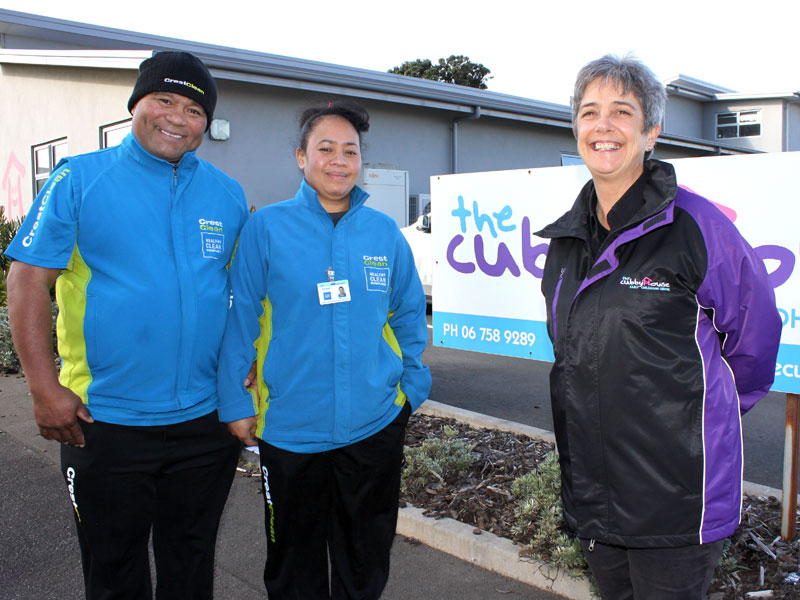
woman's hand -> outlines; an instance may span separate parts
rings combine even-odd
[[[255,446],[258,444],[255,438],[256,423],[257,423],[256,417],[250,417],[227,423],[228,431],[235,437],[241,441],[247,446]]]

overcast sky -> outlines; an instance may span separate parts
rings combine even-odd
[[[593,1],[536,2],[407,0],[392,2],[354,0],[289,2],[281,1],[166,2],[162,0],[136,0],[122,4],[107,0],[3,0],[2,8],[159,35],[382,71],[408,60],[463,54],[491,69],[494,78],[488,82],[489,90],[567,105],[576,72],[583,64],[608,52],[618,54],[633,51],[662,79],[683,74],[741,92],[792,92],[800,90],[800,52],[798,48],[799,0],[763,0],[747,3],[721,3],[698,0],[671,0],[663,2]]]

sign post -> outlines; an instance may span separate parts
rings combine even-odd
[[[800,464],[800,395],[790,393],[786,394],[786,422],[783,479],[783,490],[781,536],[784,541],[793,541],[796,537],[798,478],[798,468]]]

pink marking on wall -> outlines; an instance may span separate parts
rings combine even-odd
[[[7,220],[19,218],[24,216],[26,211],[23,204],[22,183],[25,173],[25,166],[16,156],[13,151],[9,155],[2,178],[1,185],[3,192],[2,200],[0,203],[3,206]]]

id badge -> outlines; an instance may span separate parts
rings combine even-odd
[[[348,280],[340,280],[321,283],[317,284],[319,300],[320,304],[323,305],[344,302],[348,302],[351,300]]]

